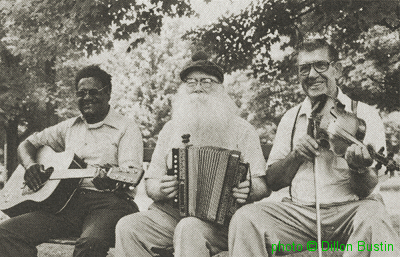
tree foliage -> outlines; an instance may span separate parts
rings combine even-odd
[[[22,91],[24,95],[17,98],[15,93],[14,102],[19,104],[37,100],[32,97],[35,93],[48,103],[47,109],[57,108],[56,104],[62,102],[65,90],[55,82],[59,77],[56,72],[62,63],[73,58],[80,57],[84,53],[90,55],[111,48],[115,39],[129,39],[130,35],[135,32],[160,33],[164,16],[177,17],[194,14],[186,0],[171,0],[167,1],[153,0],[148,2],[125,0],[86,0],[82,1],[62,0],[1,0],[0,5],[1,16],[0,21],[0,30],[1,48],[18,61],[18,65],[26,69],[25,78],[30,80],[23,83],[25,87]],[[19,76],[14,76],[17,80],[12,84],[21,84]],[[22,115],[25,110],[19,109]],[[8,81],[13,81],[12,77]]]
[[[64,56],[71,49],[85,51],[90,54],[112,47],[112,39],[129,39],[129,35],[136,32],[159,33],[164,16],[179,17],[193,13],[188,2],[181,0],[171,0],[167,1],[151,0],[146,4],[141,1],[123,0],[85,0],[81,1],[63,0],[30,0],[18,1],[2,0],[0,4],[3,16],[2,25],[8,27],[3,29],[5,34],[12,32],[7,41],[15,47],[15,51],[36,57],[41,56]]]
[[[68,115],[67,106],[71,102],[70,91],[56,81],[61,80],[66,81],[63,75],[71,75],[71,70],[60,71],[61,64],[68,60],[86,55],[92,55],[111,48],[115,39],[128,39],[133,32],[160,33],[164,17],[179,17],[193,14],[188,1],[184,0],[170,0],[166,1],[156,0],[145,1],[119,0],[85,0],[81,1],[67,0],[0,0],[0,35],[1,65],[8,66],[7,59],[15,60],[12,67],[1,72],[0,88],[8,88],[8,93],[2,96],[2,107],[6,116],[6,124],[8,147],[11,139],[14,143],[8,156],[16,156],[16,147],[19,135],[17,130],[20,125],[27,125],[26,135],[33,130],[38,130],[58,122],[55,110],[64,115]],[[13,159],[8,171],[12,171],[17,162]]]
[[[399,45],[400,11],[399,2],[392,0],[379,1],[367,0],[264,0],[254,2],[241,13],[221,18],[215,23],[208,26],[192,30],[184,37],[192,40],[197,44],[207,48],[216,53],[217,61],[229,72],[246,69],[252,70],[252,76],[258,77],[262,83],[252,88],[260,93],[255,96],[252,108],[259,116],[259,123],[272,119],[276,122],[286,109],[301,101],[302,97],[297,80],[297,73],[293,56],[293,50],[300,41],[307,37],[324,37],[336,47],[344,59],[344,73],[341,81],[343,90],[354,98],[363,100],[370,104],[375,104],[382,110],[389,111],[400,110],[400,100]],[[273,47],[276,42],[280,44],[282,50],[289,50],[285,57],[277,60],[273,58]]]

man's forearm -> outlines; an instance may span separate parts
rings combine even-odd
[[[35,158],[37,151],[36,147],[31,143],[29,141],[25,140],[19,146],[17,150],[18,156],[19,161],[24,168],[28,168],[31,165],[36,162]]]
[[[363,198],[368,196],[373,190],[377,184],[378,182],[378,178],[376,169],[373,167],[368,167],[370,168],[365,168],[361,169],[357,172],[358,171],[349,171],[351,172],[351,176],[350,185],[354,193],[358,195],[359,197]]]
[[[271,194],[271,190],[267,185],[265,178],[266,177],[256,177],[252,179],[252,184],[250,194],[250,201],[258,201],[264,198],[269,196]]]
[[[304,161],[299,155],[292,151],[283,159],[270,165],[267,170],[266,180],[268,188],[274,191],[277,191],[281,189],[290,185],[300,166]]]
[[[165,198],[165,196],[161,193],[160,188],[160,181],[159,179],[147,178],[145,181],[146,192],[149,198],[150,197],[152,200],[157,201],[164,200]]]

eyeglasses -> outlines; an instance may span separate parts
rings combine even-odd
[[[317,62],[302,64],[303,65],[299,65],[299,74],[302,76],[308,76],[311,70],[311,66],[312,67],[319,73],[325,72],[325,71],[329,69],[329,67],[333,61],[330,62],[326,61],[317,61]]]
[[[88,94],[90,96],[95,97],[99,95],[101,91],[102,91],[108,87],[106,86],[100,89],[93,88],[91,89],[82,89],[76,92],[76,97],[80,98],[84,97]]]
[[[189,87],[193,87],[197,85],[199,83],[203,86],[208,87],[206,88],[211,87],[211,85],[215,83],[220,83],[210,78],[202,78],[198,80],[193,78],[189,78],[184,81]]]

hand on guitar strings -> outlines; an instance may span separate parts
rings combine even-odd
[[[25,183],[30,189],[34,191],[38,191],[41,187],[45,181],[43,175],[41,174],[45,174],[44,170],[44,166],[37,163],[32,163],[26,170],[24,176]]]
[[[111,168],[111,165],[107,165],[102,167],[97,167],[95,175],[93,179],[92,178],[92,182],[97,189],[102,190],[112,190],[116,189],[117,185],[117,182],[114,180],[108,177],[107,174],[108,169]]]
[[[175,176],[163,175],[165,176],[161,177],[160,186],[160,191],[164,196],[166,199],[170,199],[176,196],[178,192],[178,184],[179,184],[177,179]]]
[[[366,168],[370,167],[372,165],[373,161],[372,156],[371,158],[370,151],[374,151],[373,147],[371,145],[365,146],[364,145],[352,144],[347,149],[345,154],[345,158],[351,171],[361,174],[366,172]],[[368,148],[373,148],[369,150]]]
[[[239,186],[232,189],[233,195],[238,203],[242,204],[246,203],[249,197],[250,193],[250,184],[251,184],[249,180],[246,180],[242,182],[238,185]]]

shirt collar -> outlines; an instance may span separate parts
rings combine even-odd
[[[112,127],[116,129],[121,129],[121,115],[115,111],[111,106],[105,119],[97,123],[91,124],[87,123],[85,119],[82,114],[78,116],[74,123],[82,122],[86,124],[89,129],[94,129],[102,127],[104,125],[106,125]]]
[[[299,112],[299,116],[304,115],[306,115],[307,118],[310,117],[312,109],[312,106],[310,98],[309,99],[308,95],[301,105]],[[347,112],[351,112],[351,99],[346,95],[345,95],[339,87],[337,87],[338,91],[338,94],[336,99],[345,105],[345,109]]]

